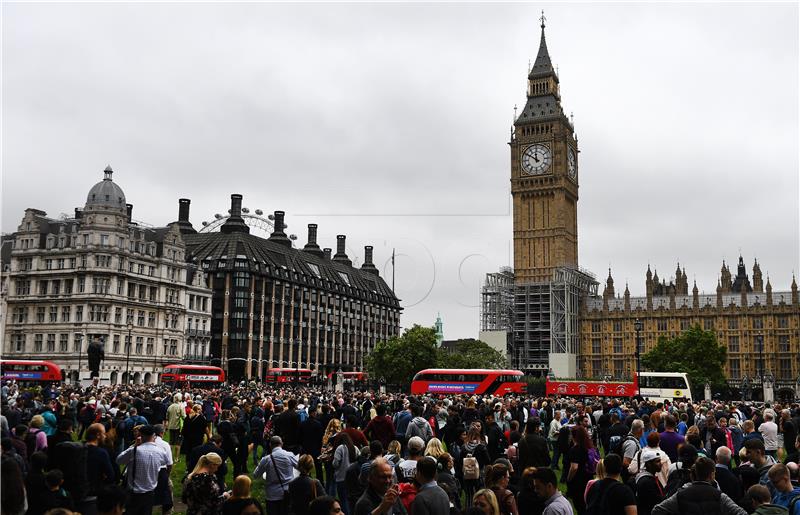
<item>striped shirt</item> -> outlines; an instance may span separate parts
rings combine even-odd
[[[129,470],[127,484],[134,493],[144,493],[154,491],[158,483],[159,470],[171,463],[171,457],[165,449],[155,442],[146,442],[136,446],[132,446],[126,449],[115,459],[119,465],[126,465]]]

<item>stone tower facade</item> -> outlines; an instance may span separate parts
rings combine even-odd
[[[515,284],[528,284],[551,280],[556,269],[561,266],[578,266],[577,225],[578,177],[578,147],[572,124],[562,110],[558,76],[551,62],[545,39],[544,22],[542,17],[540,44],[536,60],[528,75],[527,102],[515,122],[510,143],[511,155],[511,189],[513,200],[514,258]]]

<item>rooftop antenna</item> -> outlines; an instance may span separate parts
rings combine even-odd
[[[393,248],[391,260],[392,268],[392,291],[394,294],[395,290],[395,249]]]
[[[541,25],[540,24],[542,31],[545,27],[546,18],[544,14],[544,10],[542,10],[540,19]]]

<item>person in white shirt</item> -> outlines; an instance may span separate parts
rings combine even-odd
[[[159,472],[166,465],[167,475],[171,469],[170,461],[171,457],[170,453],[165,451],[163,447],[155,443],[155,431],[153,426],[142,426],[139,430],[139,436],[134,444],[120,453],[116,460],[118,464],[128,466],[126,484],[129,494],[126,509],[126,514],[133,515],[150,515],[155,501],[155,491],[158,484]]]
[[[169,462],[160,468],[158,483],[155,494],[154,506],[162,506],[162,515],[168,515],[171,511],[174,505],[173,500],[173,495],[169,475],[169,470],[173,464],[172,455],[170,444],[163,439],[163,435],[165,431],[164,425],[160,424],[154,426],[155,434],[156,435],[154,443],[161,447],[169,457]]]
[[[765,454],[777,459],[778,439],[778,427],[774,420],[774,414],[770,411],[766,411],[764,415],[764,420],[758,429],[762,436],[764,441],[765,450]]]

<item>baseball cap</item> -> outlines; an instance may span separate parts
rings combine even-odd
[[[660,459],[661,457],[660,453],[657,450],[649,448],[644,448],[641,452],[641,461],[644,463],[657,459]]]

